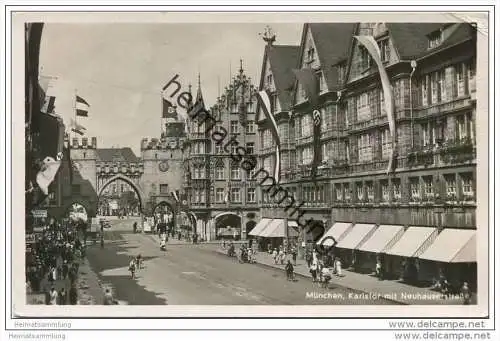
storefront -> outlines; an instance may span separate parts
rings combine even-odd
[[[248,234],[250,237],[255,238],[257,239],[257,243],[259,247],[259,251],[268,251],[267,249],[267,245],[265,245],[265,241],[264,238],[262,238],[261,234],[265,229],[271,222],[274,219],[266,218],[262,218],[256,225]]]
[[[263,218],[250,233],[253,236],[257,236],[259,241],[260,250],[267,251],[274,248],[278,249],[282,246],[286,247],[290,244],[297,245],[299,234],[297,221],[282,219],[271,219]]]
[[[391,274],[393,270],[392,265],[385,256],[385,252],[404,234],[404,227],[400,225],[380,225],[370,236],[368,239],[357,248],[359,255],[357,261],[357,267],[361,270],[366,270],[369,272],[374,272],[378,260],[380,260],[383,265],[383,271],[387,274]]]
[[[434,241],[438,235],[438,229],[433,227],[413,226],[408,227],[399,240],[398,240],[389,248],[385,251],[386,255],[386,264],[385,262],[386,269],[391,268],[393,271],[393,275],[407,282],[412,283],[416,282],[418,280],[417,257],[421,255]],[[424,268],[420,268],[420,271],[424,271]]]
[[[419,263],[419,281],[432,282],[438,278],[439,279],[441,272],[451,285],[456,288],[461,286],[464,281],[468,282],[471,288],[475,289],[477,285],[477,281],[476,234],[476,230],[465,230],[446,228],[436,238],[432,244],[418,257]],[[428,271],[420,271],[424,267],[428,268]]]
[[[376,229],[376,224],[355,224],[349,231],[342,240],[340,240],[336,247],[337,257],[340,257],[343,267],[349,267],[353,266],[356,267],[358,263],[357,259],[358,253],[356,250],[358,246],[365,242],[374,232]]]

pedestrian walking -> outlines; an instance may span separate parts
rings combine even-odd
[[[307,249],[305,257],[308,269],[309,267],[310,269],[313,261],[312,257],[312,253],[308,250]]]
[[[135,258],[131,260],[129,264],[129,270],[131,274],[131,279],[135,279],[136,266],[136,262]]]
[[[66,292],[64,287],[63,287],[60,292],[59,295],[59,300],[58,304],[61,305],[67,305],[67,292]]]
[[[272,254],[275,264],[278,264],[278,252],[276,248],[275,247],[272,253]]]
[[[285,260],[286,255],[285,254],[283,249],[281,247],[278,255],[278,256],[280,264],[283,265]]]
[[[310,268],[310,272],[312,276],[313,283],[317,281],[317,278],[318,264],[315,262],[311,264]]]
[[[141,254],[140,254],[136,257],[136,261],[137,267],[138,269],[142,269],[143,261]]]
[[[465,305],[469,305],[470,303],[472,294],[467,282],[464,282],[462,287],[461,290],[461,295],[463,299],[463,304]]]
[[[57,305],[58,301],[58,294],[54,287],[52,287],[49,294],[50,299],[49,304],[52,305]]]
[[[294,246],[292,246],[291,252],[293,261],[293,265],[296,266],[297,264],[296,265],[297,255],[297,248]]]
[[[116,303],[116,302],[109,288],[108,287],[105,291],[103,303],[105,304],[103,305],[115,305]]]
[[[382,280],[382,267],[380,259],[377,259],[376,267],[375,272],[376,272],[376,276],[377,276],[379,280]]]
[[[338,276],[342,276],[342,264],[340,258],[337,257],[335,260],[334,265],[335,263],[335,271]]]
[[[293,281],[294,279],[294,269],[293,265],[289,259],[285,267],[285,270],[288,282],[289,281]]]

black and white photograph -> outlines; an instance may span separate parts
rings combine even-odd
[[[20,16],[15,23],[24,30],[24,44],[18,28],[12,42],[22,50],[17,64],[24,60],[24,89],[24,136],[12,135],[12,148],[17,145],[17,184],[11,187],[19,200],[12,199],[15,235],[12,239],[12,306],[21,308],[23,316],[185,316],[400,317],[423,316],[478,317],[487,315],[492,289],[489,285],[488,142],[488,18],[476,22],[463,14],[374,13],[350,14],[330,12],[318,17],[306,12],[283,21],[253,12],[218,21],[215,13],[204,13],[205,20],[169,13],[171,20],[123,19],[92,20],[91,14],[60,16]]]

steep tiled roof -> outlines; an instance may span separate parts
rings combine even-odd
[[[107,148],[97,149],[98,160],[101,161],[111,162],[115,161],[126,162],[138,162],[139,158],[135,155],[131,148],[127,147],[123,148]]]
[[[470,24],[464,23],[457,23],[448,28],[453,31],[438,48],[428,49],[428,34],[438,30],[446,25],[445,23],[386,23],[395,47],[398,52],[401,59],[406,60],[420,58],[430,53],[434,53],[456,43],[472,38],[474,33],[474,29]]]
[[[329,91],[335,91],[339,89],[337,70],[333,65],[347,58],[349,52],[349,48],[356,25],[355,23],[311,23],[304,26],[304,36],[308,26],[310,29],[317,51],[322,68]]]
[[[280,103],[283,110],[288,110],[292,104],[292,96],[295,79],[292,69],[296,68],[298,62],[299,50],[299,46],[281,45],[275,46],[266,46],[266,51],[269,58],[277,92]]]

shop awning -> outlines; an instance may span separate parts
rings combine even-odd
[[[476,230],[466,230],[446,228],[440,233],[432,244],[418,257],[419,259],[435,261],[447,263],[472,263],[477,261],[476,254]]]
[[[284,219],[273,219],[273,221],[269,224],[267,226],[264,231],[262,231],[261,235],[262,237],[271,238],[282,238],[286,237],[285,232],[285,223]],[[288,226],[288,237],[296,237],[298,236],[298,232],[295,228]]]
[[[289,227],[293,227],[297,228],[299,227],[297,222],[294,220],[288,220],[288,225]]]
[[[364,241],[367,236],[376,228],[376,224],[355,224],[349,232],[337,245],[338,248],[352,249],[356,249],[360,243]]]
[[[273,219],[263,218],[257,224],[249,233],[249,235],[256,236],[260,236],[260,235],[262,232],[272,220]]]
[[[387,254],[405,257],[419,257],[419,250],[425,250],[425,244],[430,245],[434,241],[437,236],[438,231],[437,228],[419,226],[415,227],[412,226],[407,229],[402,236],[392,247],[385,251]]]
[[[400,225],[380,225],[375,231],[358,249],[361,251],[377,253],[381,253],[384,252],[391,242],[397,238],[402,236],[404,232],[404,226]]]
[[[352,223],[340,222],[336,222],[336,223],[332,225],[332,226],[317,243],[318,245],[322,245],[329,246],[333,245],[333,242],[332,237],[335,241],[339,242],[341,238],[349,228],[351,228],[353,224]]]

